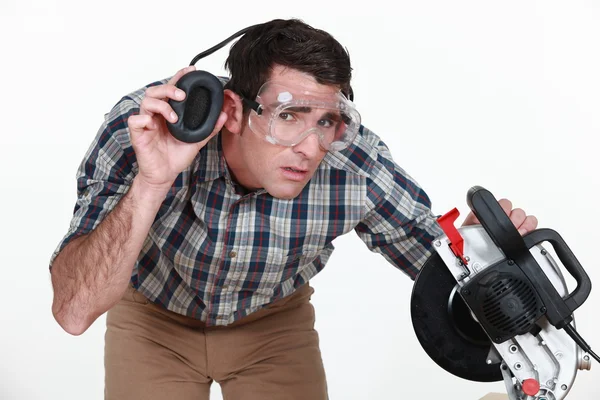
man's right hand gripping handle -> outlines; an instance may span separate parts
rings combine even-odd
[[[51,276],[54,293],[52,309],[54,317],[63,329],[73,335],[79,335],[86,331],[97,318],[116,304],[121,298],[129,283],[133,268],[158,210],[168,191],[179,173],[189,166],[200,149],[215,135],[220,131],[226,120],[226,114],[222,112],[211,136],[204,141],[190,144],[178,141],[169,133],[164,119],[174,122],[177,117],[168,103],[169,99],[181,100],[186,95],[175,87],[176,82],[186,73],[192,71],[195,67],[188,67],[181,70],[164,85],[148,88],[141,104],[139,114],[129,117],[128,122],[132,145],[135,152],[139,170],[129,190],[101,223],[91,232],[74,240],[66,246],[54,260]]]

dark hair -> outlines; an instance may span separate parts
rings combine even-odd
[[[230,71],[230,78],[225,87],[249,99],[254,100],[261,86],[267,81],[270,76],[272,68],[276,65],[293,68],[313,76],[318,83],[338,86],[347,97],[350,91],[351,69],[349,54],[332,35],[322,30],[316,29],[297,19],[276,19],[254,27],[246,32],[231,48],[224,67]]]

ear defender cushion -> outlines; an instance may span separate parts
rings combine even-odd
[[[188,143],[197,143],[207,138],[213,131],[216,123],[221,111],[223,102],[223,85],[217,77],[205,71],[193,71],[186,74],[175,85],[186,93],[186,97],[183,101],[169,100],[170,105],[178,116],[178,120],[174,123],[166,121],[167,127],[173,136],[180,141]]]

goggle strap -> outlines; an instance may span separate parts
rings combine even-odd
[[[259,116],[262,115],[262,106],[257,102],[253,100],[250,100],[244,97],[242,97],[242,101],[250,108],[256,112]]]

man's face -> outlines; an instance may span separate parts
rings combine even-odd
[[[249,189],[256,189],[263,188],[273,196],[278,198],[289,199],[296,197],[302,190],[314,174],[327,152],[320,144],[317,134],[310,134],[302,141],[291,147],[283,146],[267,142],[264,135],[249,127],[246,118],[244,128],[239,138],[236,148],[236,156],[241,158],[232,172],[239,183]],[[318,92],[328,96],[335,96],[339,88],[319,84],[310,76],[298,71],[277,66],[273,70],[270,80],[288,87],[313,92]],[[302,117],[312,118],[305,113]],[[283,118],[292,118],[284,115]]]

